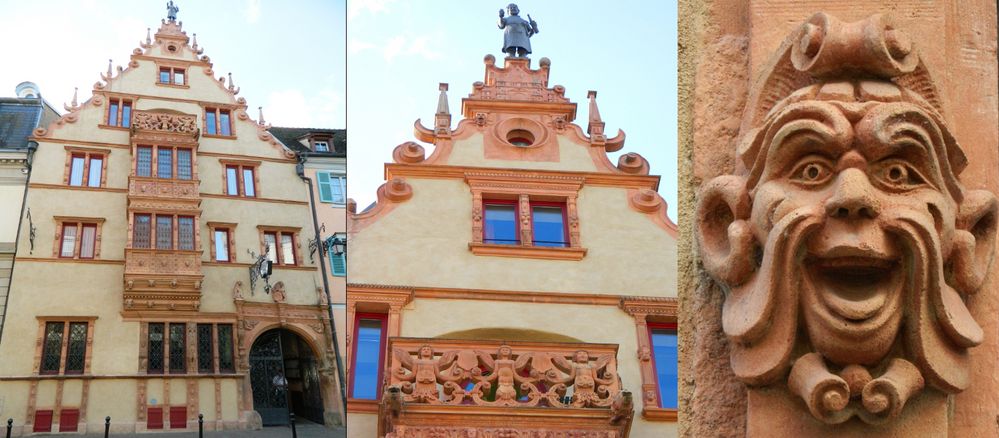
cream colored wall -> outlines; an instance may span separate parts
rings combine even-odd
[[[189,99],[196,98],[205,101],[227,103],[235,103],[235,99],[222,87],[218,85],[218,81],[205,73],[206,68],[201,66],[191,66],[187,72],[187,82],[190,88],[183,88],[158,84],[158,76],[159,72],[156,62],[151,60],[138,60],[139,66],[133,69],[129,69],[114,79],[108,91],[178,99]]]
[[[482,133],[475,132],[467,138],[455,141],[450,156],[445,164],[459,166],[491,167],[513,169],[536,169],[592,172],[598,171],[588,151],[589,146],[580,144],[569,139],[564,136],[556,136],[559,149],[559,160],[555,162],[488,159],[484,158],[484,138]]]
[[[0,203],[3,207],[0,211],[0,251],[4,251],[5,244],[14,242],[17,232],[25,186],[26,175],[22,173],[23,164],[10,165],[6,164],[0,164]],[[25,159],[27,155],[26,151],[13,153],[0,152],[0,159]]]
[[[578,205],[581,244],[589,251],[581,261],[562,261],[472,255],[467,245],[472,239],[472,201],[469,187],[462,180],[439,180],[408,178],[414,196],[358,233],[350,244],[350,282],[355,283],[535,291],[592,293],[646,296],[676,296],[676,242],[667,232],[652,222],[648,216],[629,209],[626,189],[586,186],[579,192]]]

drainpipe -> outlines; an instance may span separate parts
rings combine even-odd
[[[320,256],[320,265],[325,293],[327,300],[327,309],[330,322],[332,343],[333,343],[336,364],[343,409],[346,409],[345,379],[338,342],[330,292],[329,282],[327,276],[326,266],[322,259],[323,252],[320,246],[319,250]],[[318,220],[312,180],[304,175],[304,165],[308,156],[308,152],[298,153],[298,163],[296,166],[296,171],[299,177],[308,185],[308,189],[315,236],[317,246],[321,245],[320,241]]]
[[[18,226],[14,246],[14,257],[12,258],[11,277],[9,278],[7,294],[4,299],[4,305],[2,317],[2,324],[0,324],[0,342],[2,342],[3,332],[7,322],[6,317],[8,308],[9,298],[13,290],[13,275],[21,229],[26,208],[26,202],[28,191],[28,183],[30,179],[34,151],[35,152],[39,144],[35,140],[28,141],[26,163],[27,175],[25,180]]]

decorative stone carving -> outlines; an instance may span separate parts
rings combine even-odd
[[[623,172],[631,174],[642,175],[648,175],[650,167],[648,161],[638,153],[631,152],[631,153],[624,154],[619,157],[617,168]]]
[[[721,325],[730,342],[732,371],[745,383],[758,387],[784,386],[819,422],[838,425],[855,417],[869,425],[890,424],[926,386],[952,395],[970,386],[968,349],[981,343],[984,335],[965,303],[980,288],[993,262],[998,202],[990,191],[964,189],[958,178],[968,161],[945,123],[938,91],[907,37],[891,20],[875,15],[854,23],[844,23],[818,12],[789,37],[768,66],[749,98],[739,136],[735,174],[717,177],[702,186],[696,214],[696,236],[705,270],[726,289]]]
[[[282,281],[277,281],[271,289],[271,295],[274,302],[279,303],[284,303],[286,299],[285,286]]]
[[[400,163],[418,163],[425,160],[425,149],[420,145],[414,142],[407,142],[402,144],[401,144],[394,149],[392,155],[395,162]]]
[[[198,130],[195,115],[185,115],[139,111],[133,112],[133,124],[136,129],[142,130],[161,131],[184,134],[197,134]]]
[[[397,177],[387,182],[380,187],[379,190],[383,198],[393,202],[401,202],[407,200],[412,197],[413,193],[412,187],[402,178]]]

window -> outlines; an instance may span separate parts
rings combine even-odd
[[[346,200],[345,191],[346,178],[341,175],[335,175],[331,172],[323,172],[321,171],[317,173],[318,186],[320,197],[320,201],[326,203],[345,204]]]
[[[270,261],[277,265],[295,265],[297,258],[296,237],[297,229],[265,229],[261,228],[264,246],[263,252]]]
[[[230,112],[228,109],[211,108],[205,108],[205,132],[207,135],[228,136],[232,136],[232,129],[231,125]]]
[[[518,232],[517,209],[516,201],[491,200],[489,201],[484,201],[484,228],[483,243],[514,245],[519,244]]]
[[[232,324],[221,324],[199,323],[197,327],[197,361],[199,373],[210,373],[223,372],[230,373],[235,372],[233,356]]]
[[[214,231],[215,237],[215,261],[230,262],[229,247],[230,234],[228,229],[218,229]]]
[[[141,145],[136,147],[135,175],[142,177],[155,177],[163,179],[172,179],[189,180],[193,179],[193,155],[191,149],[165,146],[147,146]],[[157,158],[153,166],[153,156]]]
[[[106,168],[105,157],[109,151],[96,151],[79,148],[68,149],[70,152],[69,157],[68,170],[66,181],[67,185],[81,187],[100,187],[104,186],[104,173]]]
[[[211,235],[210,244],[210,256],[212,261],[226,263],[236,261],[235,252],[235,247],[233,239],[234,231],[237,224],[233,223],[211,222],[207,223]]]
[[[159,73],[158,83],[169,85],[186,85],[185,76],[185,69],[176,67],[161,67]]]
[[[89,321],[44,321],[44,329],[42,347],[42,354],[39,373],[52,375],[59,374],[84,374],[86,367],[88,348]]]
[[[123,127],[128,128],[130,124],[132,104],[130,100],[115,98],[110,98],[109,103],[107,117],[107,126]]]
[[[196,250],[198,243],[196,232],[196,218],[189,216],[178,216],[166,214],[142,214],[138,213],[133,215],[132,249],[145,249],[154,248],[160,250],[168,250],[175,249],[187,251]]]
[[[678,402],[678,373],[677,368],[678,360],[676,323],[664,323],[656,324],[651,323],[648,325],[650,342],[652,349],[652,358],[658,391],[659,401],[659,408],[676,409]]]
[[[147,330],[147,365],[146,369],[148,374],[162,374],[167,370],[171,373],[186,373],[186,323],[148,323]]]
[[[565,204],[545,202],[531,202],[531,215],[533,238],[533,246],[564,247],[568,247],[568,233],[566,228],[565,213]]]
[[[93,259],[99,255],[98,240],[100,226],[105,219],[99,218],[93,219],[62,217],[56,217],[57,225],[56,240],[56,252],[59,258]]]
[[[223,162],[225,169],[225,194],[231,196],[235,196],[256,197],[256,173],[255,168],[259,163],[255,162],[249,163],[240,162],[240,163]]]
[[[346,254],[345,252],[338,255],[333,253],[333,252],[330,248],[327,253],[330,260],[330,264],[332,275],[337,276],[346,276]],[[343,233],[338,233],[333,236],[329,237],[326,242],[328,249],[334,239],[339,239],[342,241],[346,241],[346,235]]]
[[[318,141],[314,142],[314,150],[317,152],[329,152],[329,149],[328,142],[324,141]]]
[[[350,398],[375,400],[380,398],[381,392],[382,371],[384,360],[387,319],[385,314],[357,314],[355,318],[354,336],[355,342],[351,358],[353,362],[351,368],[349,394]]]

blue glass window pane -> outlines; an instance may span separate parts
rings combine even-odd
[[[357,343],[354,371],[354,379],[352,397],[360,399],[377,399],[379,387],[378,376],[380,368],[380,358],[382,347],[381,342],[383,329],[381,320],[372,320],[363,319],[359,320],[358,332],[356,337]]]
[[[226,167],[226,175],[227,193],[228,195],[237,196],[238,194],[238,185],[237,168],[233,167]]]
[[[70,179],[69,184],[72,186],[83,186],[83,177],[84,157],[79,157],[73,156],[71,166]]]
[[[242,171],[244,190],[244,195],[250,197],[255,196],[254,176],[252,168],[243,168]]]
[[[220,111],[220,117],[219,126],[221,135],[225,135],[227,136],[231,134],[230,129],[230,119],[228,111]]]
[[[156,249],[173,249],[173,220],[172,216],[156,216]]]
[[[159,149],[157,156],[157,176],[160,178],[172,178],[173,158],[173,149]]]
[[[215,111],[211,109],[206,109],[206,127],[205,129],[207,134],[211,134],[213,135],[217,133],[216,124],[216,115]]]
[[[565,230],[563,222],[563,211],[562,207],[556,206],[534,206],[532,210],[533,237],[535,246],[560,247],[568,247],[565,236]]]
[[[678,402],[678,379],[677,366],[678,362],[677,347],[677,335],[675,330],[665,329],[652,329],[651,333],[653,352],[655,358],[656,372],[660,397],[660,407],[676,409]]]
[[[139,176],[147,177],[151,176],[152,147],[140,147],[137,148],[137,164],[136,175]]]
[[[159,82],[162,83],[166,84],[170,83],[170,70],[168,69],[161,69],[160,71],[159,78]]]
[[[484,243],[501,244],[517,244],[519,241],[517,235],[516,206],[505,204],[485,204]]]
[[[126,127],[130,127],[131,108],[131,104],[128,102],[122,102],[122,111],[121,126]]]
[[[108,120],[108,126],[118,126],[118,106],[117,101],[112,101],[109,107]]]
[[[89,167],[88,184],[86,184],[90,187],[100,187],[101,183],[101,177],[103,165],[103,158],[97,157],[91,157]]]

